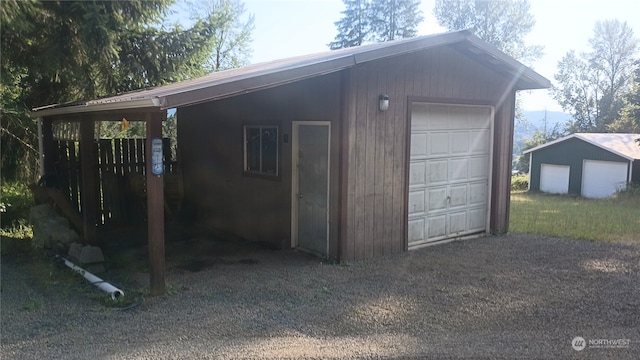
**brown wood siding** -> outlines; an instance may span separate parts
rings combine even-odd
[[[330,222],[330,257],[338,257],[339,190],[340,138],[341,129],[339,120],[341,112],[340,89],[341,80],[340,74],[336,73],[266,90],[226,99],[178,109],[178,147],[181,152],[180,158],[183,164],[185,205],[187,217],[210,229],[222,230],[249,240],[265,241],[281,247],[289,247],[291,238],[291,169],[292,121],[331,121]],[[279,125],[280,139],[279,177],[275,178],[249,176],[243,175],[243,125]]]
[[[348,92],[349,103],[345,105],[343,116],[348,130],[345,157],[348,162],[345,187],[347,191],[344,208],[347,223],[341,236],[341,241],[345,242],[343,261],[359,260],[403,251],[407,248],[406,237],[406,197],[408,164],[406,160],[408,149],[410,105],[412,101],[421,101],[469,104],[486,104],[496,106],[494,145],[493,192],[491,229],[495,232],[505,231],[508,220],[508,187],[510,179],[512,130],[513,126],[513,91],[508,88],[509,81],[454,49],[441,47],[404,56],[359,65],[349,71]],[[385,112],[378,111],[378,94],[387,94],[391,97],[389,110]]]

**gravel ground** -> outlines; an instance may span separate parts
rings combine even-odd
[[[299,252],[251,249],[235,252],[217,252],[212,243],[197,239],[178,245],[198,253],[197,259],[168,262],[167,282],[174,291],[170,295],[147,299],[143,304],[128,311],[116,311],[87,294],[91,291],[62,290],[36,282],[24,269],[25,265],[8,258],[2,260],[1,329],[1,359],[205,359],[302,358],[306,359],[407,358],[585,358],[640,359],[640,245],[603,243],[520,235],[500,237],[489,237],[436,246],[375,260],[343,265],[330,264]],[[622,340],[623,348],[595,348],[603,340]],[[583,351],[572,350],[571,341],[579,335],[588,341]],[[130,280],[144,285],[148,280],[145,273],[133,273]],[[180,248],[168,250],[168,259],[179,259]],[[24,310],[26,301],[41,303],[41,308]],[[105,279],[116,274],[107,272]]]

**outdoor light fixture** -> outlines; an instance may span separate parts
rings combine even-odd
[[[385,94],[381,94],[380,96],[379,94],[379,109],[380,111],[384,111],[388,110],[389,106],[389,96]]]

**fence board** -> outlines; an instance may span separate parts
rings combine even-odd
[[[147,216],[141,211],[146,205],[145,193],[140,194],[140,189],[132,189],[133,184],[138,184],[144,176],[145,168],[145,139],[101,139],[94,145],[92,156],[96,156],[98,203],[98,223],[103,224],[117,222],[126,222],[141,220],[140,216]],[[57,167],[59,188],[72,205],[80,212],[80,161],[79,142],[71,140],[57,140],[56,144],[59,160]],[[167,175],[177,172],[175,161],[172,157],[170,139],[166,138],[163,141],[164,168]],[[181,192],[171,188],[171,201],[176,197],[181,197]],[[171,178],[170,184],[180,184],[179,180]],[[179,199],[175,199],[176,204],[171,204],[175,209],[179,204]]]

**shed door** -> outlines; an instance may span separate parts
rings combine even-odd
[[[540,179],[540,191],[555,194],[567,194],[569,187],[570,166],[563,165],[541,164]]]
[[[293,181],[292,238],[292,246],[307,250],[320,255],[328,255],[329,164],[329,148],[330,126],[328,122],[293,122]]]
[[[408,211],[408,244],[409,248],[486,231],[488,227],[487,221],[490,177],[491,171],[492,127],[493,109],[487,106],[469,106],[415,103],[412,110],[411,125]]]
[[[627,163],[589,160],[584,160],[583,166],[582,183],[582,196],[590,198],[602,198],[612,196],[620,187],[624,187],[627,180]]]

